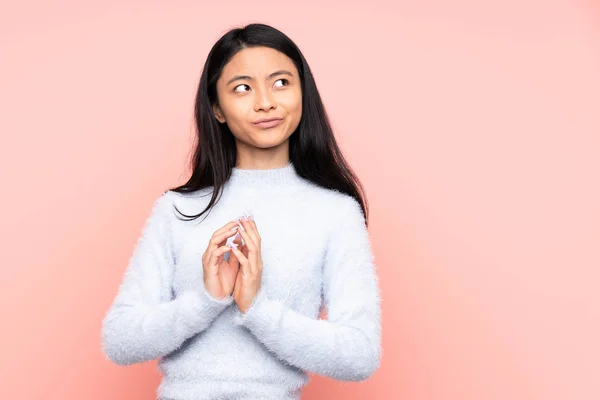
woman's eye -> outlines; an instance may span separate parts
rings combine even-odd
[[[287,85],[290,82],[286,79],[280,79],[275,82],[275,86],[280,87]],[[282,84],[277,84],[280,82],[282,82]]]
[[[243,85],[239,85],[234,88],[234,92],[243,92],[249,90],[249,85],[245,84],[241,84]],[[246,89],[248,90],[243,90]],[[240,89],[241,88],[243,89]]]

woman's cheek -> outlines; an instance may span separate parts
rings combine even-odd
[[[290,92],[286,93],[284,97],[282,97],[280,102],[286,109],[290,113],[294,113],[301,110],[302,104],[302,99],[299,93],[295,93],[290,91]]]

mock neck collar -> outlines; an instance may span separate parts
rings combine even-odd
[[[270,169],[242,169],[235,167],[232,169],[232,173],[229,180],[229,184],[235,186],[242,186],[257,189],[275,189],[284,188],[300,184],[302,179],[296,172],[293,163],[289,162],[288,164],[282,167]]]

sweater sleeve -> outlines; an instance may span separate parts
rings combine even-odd
[[[282,303],[268,298],[261,290],[246,314],[238,316],[238,323],[245,326],[271,351],[285,362],[303,370],[339,380],[358,381],[369,378],[379,366],[381,353],[381,326],[380,297],[377,277],[373,261],[373,256],[364,217],[358,203],[353,199],[351,205],[342,216],[343,220],[335,228],[329,243],[323,269],[323,298],[327,312],[327,320],[316,319],[300,314]]]
[[[185,340],[206,329],[225,307],[233,302],[232,297],[221,300],[215,299],[206,291],[202,281],[198,282],[198,290],[185,292],[172,299],[171,282],[174,266],[171,224],[168,213],[172,213],[172,206],[167,193],[156,200],[136,245],[116,296],[102,323],[102,349],[106,356],[116,364],[125,365],[143,362],[164,356],[180,347]]]

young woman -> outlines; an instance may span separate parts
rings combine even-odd
[[[285,34],[267,25],[253,24],[227,32],[210,51],[200,79],[195,106],[198,142],[193,159],[193,171],[187,183],[164,193],[156,200],[132,256],[115,299],[102,324],[103,349],[109,360],[124,365],[158,359],[163,378],[157,392],[160,399],[186,400],[215,399],[299,399],[309,372],[341,380],[366,380],[379,366],[381,350],[380,304],[378,284],[366,222],[366,203],[361,187],[338,148],[309,66],[297,46]],[[328,319],[319,318],[323,305]]]

